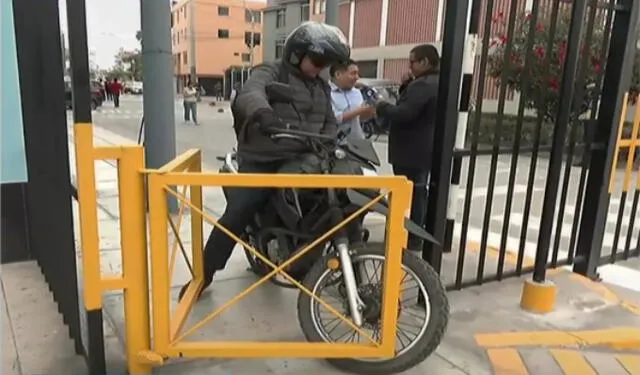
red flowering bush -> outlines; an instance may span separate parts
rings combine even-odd
[[[527,108],[537,111],[542,111],[546,120],[553,121],[558,113],[561,80],[567,51],[567,44],[570,21],[570,12],[566,11],[559,14],[555,33],[549,50],[550,31],[550,16],[543,14],[535,27],[535,33],[533,37],[533,55],[530,61],[530,75],[527,86],[524,81],[525,75],[524,66],[527,53],[527,41],[532,21],[530,13],[524,13],[517,18],[513,38],[509,41],[506,36],[507,20],[502,12],[493,17],[494,29],[501,30],[491,41],[487,74],[500,82],[504,81],[509,89],[517,91],[525,98]],[[605,35],[603,14],[594,23],[593,33],[589,45],[581,45],[581,65],[587,63],[583,89],[583,106],[574,115],[579,116],[589,110],[593,102],[599,99],[600,92],[598,84],[606,62],[601,60],[603,43]],[[635,102],[640,84],[640,65],[637,53],[631,86],[629,90]],[[505,57],[508,43],[511,47],[510,55],[505,64]],[[585,51],[588,58],[583,58]],[[578,72],[584,67],[580,66]]]

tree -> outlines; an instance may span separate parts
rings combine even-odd
[[[560,11],[556,26],[556,31],[549,49],[551,19],[546,13],[534,27],[532,54],[530,59],[528,84],[525,86],[525,60],[527,53],[527,41],[531,27],[531,13],[523,13],[517,18],[512,40],[508,41],[505,35],[500,33],[492,39],[488,64],[488,75],[506,84],[507,88],[520,92],[524,97],[528,108],[542,113],[546,120],[553,121],[557,115],[560,96],[560,84],[566,56],[568,35],[571,18],[570,11]],[[605,45],[604,14],[600,13],[594,23],[591,40],[588,46],[580,45],[581,60],[580,64],[586,64],[586,72],[583,83],[583,105],[574,112],[572,116],[579,116],[589,111],[593,103],[599,99],[600,91],[600,79],[604,71],[606,62],[602,60],[602,49]],[[640,73],[639,54],[636,54],[636,63],[630,89],[632,100],[636,100],[640,85]],[[507,30],[504,13],[494,15],[493,22],[501,30]],[[510,55],[505,60],[508,43],[511,47]]]
[[[121,48],[115,56],[115,64],[113,72],[119,72],[119,74],[124,74],[125,77],[119,77],[138,81],[142,81],[142,57],[139,49],[132,50],[125,50]]]

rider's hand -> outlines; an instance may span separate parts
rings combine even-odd
[[[361,116],[368,118],[376,115],[376,107],[374,106],[368,105],[366,104],[361,107],[360,108],[361,113],[360,111]]]
[[[261,110],[257,112],[255,116],[259,126],[260,130],[266,132],[273,132],[273,130],[281,128],[286,128],[286,127],[282,120],[276,116],[272,110]]]

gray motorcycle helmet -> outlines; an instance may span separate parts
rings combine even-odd
[[[350,58],[350,48],[346,37],[338,27],[333,26],[322,23],[307,21],[300,25],[290,33],[284,43],[283,60],[288,63],[294,66],[298,66],[302,60],[306,55],[319,64],[327,65],[348,61]]]

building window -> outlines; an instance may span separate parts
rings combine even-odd
[[[187,17],[187,11],[186,6],[183,11],[183,19],[186,19]]]
[[[303,4],[301,7],[301,22],[308,21],[310,18],[310,14],[309,5],[307,4]]]
[[[218,15],[221,16],[229,16],[229,8],[227,7],[222,6],[218,6]]]
[[[248,53],[242,53],[242,62],[247,63],[249,63],[251,60],[251,55]]]
[[[252,41],[252,32],[253,34],[253,45],[258,47],[261,43],[261,35],[259,32],[255,32],[247,31],[249,32],[245,32],[245,44],[250,47],[251,47]]]
[[[326,9],[326,0],[315,0],[314,3],[314,9],[313,13],[316,14],[321,14],[325,13]]]
[[[229,30],[227,29],[218,29],[218,38],[223,39],[228,39],[229,37]]]
[[[261,13],[258,11],[253,10],[245,9],[245,21],[248,23],[257,23],[257,24],[261,23]]]
[[[286,19],[286,13],[285,9],[278,9],[276,12],[276,28],[281,28],[286,26],[286,22],[285,17]]]
[[[183,64],[187,64],[188,62],[188,58],[187,53],[185,50],[183,53],[182,51],[182,56]]]
[[[278,59],[282,59],[284,52],[284,41],[280,40],[278,41],[276,41],[275,48],[275,58]]]

